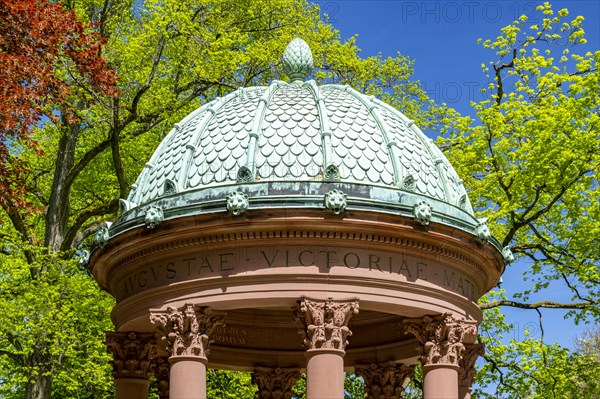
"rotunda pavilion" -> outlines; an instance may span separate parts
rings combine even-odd
[[[423,398],[469,399],[475,361],[484,349],[476,342],[477,326],[483,317],[475,301],[497,284],[509,254],[491,237],[485,221],[476,219],[462,181],[439,149],[404,114],[373,97],[367,97],[346,85],[318,85],[310,77],[313,57],[304,40],[293,39],[281,60],[291,83],[275,80],[267,87],[245,87],[202,106],[174,126],[141,172],[127,200],[122,200],[119,219],[99,230],[90,263],[98,284],[117,299],[112,315],[116,331],[107,333],[107,348],[112,355],[117,399],[147,399],[151,374],[157,378],[161,399],[205,399],[207,368],[251,371],[261,399],[290,398],[293,383],[306,372],[307,399],[342,399],[345,372],[351,371],[364,378],[367,398],[399,398],[417,363],[423,365]]]

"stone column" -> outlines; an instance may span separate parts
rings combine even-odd
[[[460,366],[458,374],[459,382],[459,399],[471,399],[471,388],[474,376],[476,375],[475,364],[478,357],[483,355],[485,351],[485,344],[465,344],[465,350],[459,365]]]
[[[307,399],[344,399],[344,382],[345,376],[343,358],[345,354],[345,348],[348,343],[347,338],[352,335],[348,325],[351,316],[358,313],[359,306],[357,300],[334,300],[330,297],[326,300],[316,300],[305,298],[300,301],[296,311],[296,321],[302,322],[304,326],[302,332],[306,349],[307,365],[307,386],[306,391]]]
[[[209,349],[209,337],[216,326],[223,324],[225,314],[213,312],[209,308],[191,304],[187,304],[179,309],[170,306],[166,311],[151,311],[151,322],[156,326],[169,354],[170,372],[169,384],[170,398],[177,399],[206,399],[206,366]]]
[[[300,372],[296,369],[284,369],[278,368],[274,369],[262,368],[257,368],[252,374],[252,382],[258,386],[257,399],[290,399],[292,396],[292,388],[294,384],[300,377]]]
[[[390,362],[385,363],[373,364],[366,366],[359,366],[355,367],[355,374],[363,378],[365,385],[365,398],[370,399],[398,399],[402,398],[402,393],[404,389],[404,382],[408,379],[412,378],[414,373],[414,367],[409,366],[399,363]]]
[[[169,356],[159,356],[154,359],[155,366],[154,367],[154,374],[156,379],[158,391],[159,399],[169,399],[169,387],[170,369]]]
[[[405,319],[402,323],[404,333],[412,333],[422,345],[419,349],[424,378],[423,385],[423,399],[454,399],[459,397],[458,380],[459,363],[462,357],[466,343],[473,343],[477,334],[477,328],[476,321],[459,319],[450,314],[445,314],[434,316],[427,316],[417,319]]]
[[[106,332],[106,338],[107,350],[113,357],[111,363],[113,370],[113,374],[115,381],[115,399],[144,399],[148,398],[149,386],[149,380],[152,370],[152,364],[151,359],[156,347],[156,338],[154,334],[143,334],[132,332],[125,333],[113,332]]]

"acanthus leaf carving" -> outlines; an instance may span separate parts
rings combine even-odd
[[[421,344],[418,349],[421,356],[420,361],[423,366],[443,364],[458,366],[465,349],[465,344],[469,344],[473,343],[477,335],[477,322],[473,320],[460,319],[450,314],[444,314],[433,316],[424,316],[423,318],[405,319],[401,323],[404,334],[411,333]]]
[[[162,340],[166,340],[165,345],[168,353],[172,356],[194,356],[206,359],[209,352],[210,337],[215,327],[224,324],[224,313],[214,311],[209,308],[193,304],[185,304],[182,308],[168,307],[166,311],[152,311],[150,317],[151,321],[157,328]]]
[[[402,398],[402,393],[404,389],[404,384],[406,380],[412,378],[414,374],[414,367],[405,365],[400,363],[389,362],[385,363],[375,364],[360,366],[355,367],[355,374],[363,378],[365,385],[365,394],[367,398],[386,399],[398,399]]]
[[[113,359],[110,363],[113,368],[113,374],[114,378],[130,378],[149,379],[153,369],[153,364],[151,360],[155,353],[156,349],[156,338],[154,334],[129,332],[125,333],[119,332],[106,332],[106,343],[108,353],[112,355]]]
[[[304,336],[304,344],[307,349],[329,349],[344,350],[352,333],[348,327],[349,321],[353,314],[358,314],[359,308],[358,300],[335,301],[331,298],[324,300],[314,300],[303,298],[299,303],[296,309],[295,316],[295,320],[304,324],[305,328],[301,331]]]
[[[154,358],[154,374],[156,379],[157,387],[158,394],[160,399],[168,399],[169,397],[170,368],[170,364],[168,360],[168,356],[159,356]]]
[[[478,358],[485,353],[485,344],[481,343],[475,344],[469,344],[465,345],[465,350],[461,360],[459,364],[460,368],[458,374],[459,382],[459,386],[462,387],[470,388],[472,384],[474,377],[476,373],[475,364]]]
[[[293,395],[292,388],[295,383],[300,377],[300,373],[298,369],[286,369],[278,368],[274,369],[262,368],[256,368],[252,374],[252,383],[257,385],[258,389],[258,399],[291,399],[292,395]]]

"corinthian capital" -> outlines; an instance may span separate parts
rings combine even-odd
[[[252,373],[252,383],[256,384],[258,388],[258,399],[289,399],[293,396],[292,388],[294,384],[300,377],[300,373],[298,369],[285,369],[277,368],[275,369],[259,368]]]
[[[359,305],[357,300],[343,301],[335,301],[331,298],[324,300],[313,300],[305,298],[300,301],[297,307],[295,315],[295,320],[303,323],[305,327],[303,331],[304,338],[304,343],[307,349],[331,349],[344,350],[348,343],[347,338],[353,334],[347,326],[352,315],[358,314]]]
[[[108,353],[113,356],[112,365],[114,378],[130,378],[149,379],[152,371],[152,364],[151,359],[154,354],[156,347],[156,338],[154,334],[143,334],[132,332],[125,333],[113,332],[106,332],[106,341]]]
[[[366,366],[359,366],[355,368],[355,372],[358,376],[362,377],[365,383],[365,393],[367,398],[386,399],[399,399],[402,397],[403,387],[405,380],[412,377],[414,373],[414,368],[406,365],[392,362],[387,363],[373,364]]]
[[[191,304],[187,304],[180,308],[169,307],[164,311],[151,311],[150,317],[151,321],[156,327],[162,340],[165,340],[164,345],[170,356],[194,356],[202,358],[206,358],[208,354],[210,341],[210,336],[216,326],[223,324],[224,320],[224,313],[218,313],[213,311],[207,307]]]
[[[158,391],[159,399],[169,399],[169,389],[170,369],[170,365],[167,356],[159,356],[154,359],[154,375],[156,379]]]
[[[485,344],[466,344],[464,353],[460,362],[460,368],[458,372],[459,386],[470,391],[471,386],[475,375],[476,374],[475,365],[477,358],[485,353]]]
[[[434,316],[426,316],[422,318],[414,319],[405,319],[402,323],[403,332],[413,334],[422,346],[418,348],[421,355],[421,362],[423,366],[446,364],[458,366],[463,354],[466,343],[473,343],[477,334],[477,321],[471,320],[459,319],[450,314],[443,314]]]

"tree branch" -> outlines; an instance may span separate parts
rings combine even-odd
[[[87,210],[79,213],[72,224],[67,231],[61,247],[61,251],[66,251],[77,248],[81,242],[88,236],[80,237],[80,228],[92,217],[104,216],[104,215],[116,212],[118,208],[118,199],[114,199],[106,204],[96,207]]]
[[[479,308],[483,310],[488,309],[504,306],[520,308],[525,309],[537,309],[541,308],[562,309],[585,309],[593,306],[597,304],[597,301],[588,301],[572,303],[563,303],[552,301],[541,301],[529,304],[525,303],[518,302],[510,300],[501,300],[479,305]]]

